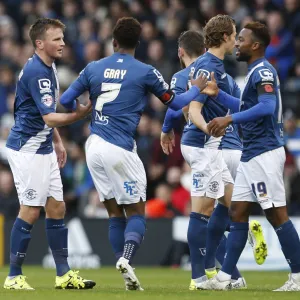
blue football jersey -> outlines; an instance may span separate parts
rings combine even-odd
[[[241,98],[241,107],[240,111],[245,111],[258,104],[258,86],[264,86],[267,92],[274,89],[276,97],[276,108],[274,114],[269,116],[265,116],[255,121],[241,124],[243,136],[243,152],[241,161],[246,162],[252,158],[265,152],[273,150],[284,145],[283,134],[282,101],[281,103],[280,84],[279,79],[276,71],[272,65],[264,58],[254,61],[248,68],[248,74],[245,80],[247,82]],[[270,82],[273,86],[266,84]]]
[[[15,123],[11,130],[7,140],[6,146],[14,150],[24,152],[34,152],[40,154],[50,154],[53,150],[52,142],[53,138],[53,129],[48,127],[43,120],[42,116],[56,111],[56,105],[59,93],[59,85],[56,70],[54,62],[52,67],[47,66],[36,53],[27,62],[20,74],[16,87],[16,93],[14,107],[14,115]]]
[[[161,74],[153,67],[136,60],[133,56],[126,54],[122,54],[117,52],[106,58],[90,63],[86,67],[80,74],[77,80],[71,84],[71,88],[75,90],[80,94],[88,90],[93,105],[92,120],[90,126],[91,133],[98,135],[107,141],[129,151],[133,150],[135,145],[134,136],[147,100],[148,92],[152,93],[167,104],[169,95],[166,93],[170,87],[164,80]]]
[[[242,143],[241,139],[239,135],[239,125],[235,124],[232,124],[227,127],[225,136],[221,139],[220,149],[225,149],[242,150]],[[240,98],[241,93],[240,89],[232,77],[228,74],[227,73],[227,77],[230,91],[229,94],[237,98]]]
[[[219,87],[223,90],[231,93],[226,72],[225,71],[223,61],[210,53],[206,52],[205,54],[201,56],[195,61],[194,66],[195,70],[194,77],[195,78],[200,75],[202,71],[209,79],[211,71],[215,73],[215,77]],[[184,131],[182,138],[181,143],[188,146],[198,147],[203,148],[210,143],[210,147],[219,148],[222,138],[215,138],[208,135],[199,129],[189,120],[189,123],[185,126]],[[218,102],[212,99],[208,95],[201,94],[194,100],[204,104],[202,108],[202,114],[204,118],[207,123],[213,119],[217,117],[223,117],[230,111]]]

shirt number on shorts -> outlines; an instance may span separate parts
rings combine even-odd
[[[266,184],[263,182],[258,182],[255,188],[255,184],[254,183],[250,186],[252,186],[252,190],[256,197],[258,196],[259,197],[266,197],[267,195],[267,191]]]

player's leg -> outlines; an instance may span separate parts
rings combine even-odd
[[[266,258],[267,249],[267,245],[264,237],[261,224],[256,220],[252,220],[249,224],[248,242],[250,243],[253,249],[254,258],[259,265],[263,264]],[[235,180],[237,172],[237,169],[239,165],[242,152],[239,150],[223,149],[222,152],[224,160],[233,179]],[[235,279],[238,272],[234,271],[232,278]],[[226,177],[226,172],[225,175]]]
[[[207,287],[209,289],[228,289],[232,287],[231,282],[231,278],[239,258],[245,246],[247,240],[249,227],[248,222],[252,204],[252,202],[256,202],[251,186],[247,179],[248,174],[247,169],[243,166],[248,163],[241,163],[238,169],[230,210],[231,223],[230,227],[230,231],[227,242],[226,251],[226,255],[220,273],[212,279]]]
[[[140,202],[131,204],[127,204],[123,206],[125,210],[127,218],[127,223],[125,231],[125,236],[124,251],[122,256],[130,262],[131,262],[141,244],[144,237],[145,232],[146,228],[145,211],[145,203],[141,198]]]
[[[190,251],[190,256],[192,271],[192,277],[190,286],[190,290],[194,290],[200,287],[207,279],[205,272],[205,255],[207,255],[206,243],[207,229],[207,223],[212,212],[219,187],[221,179],[221,167],[217,165],[219,150],[211,150],[181,145],[181,149],[183,156],[191,168],[192,172],[191,205],[192,204],[188,228],[187,238]]]
[[[265,213],[268,220],[273,227],[278,237],[281,247],[283,253],[289,265],[291,270],[291,274],[289,276],[289,280],[281,287],[274,291],[300,291],[300,243],[299,236],[293,224],[289,218],[287,212],[286,205],[281,207],[275,207],[265,210]]]
[[[124,237],[125,233],[126,225],[127,224],[126,219],[124,212],[123,206],[117,204],[116,200],[114,198],[107,200],[106,201],[105,199],[104,204],[109,216],[109,240],[114,252],[117,262],[121,256],[122,258],[124,247],[125,241]]]
[[[228,185],[228,183],[231,183],[231,178],[235,181],[238,165],[239,165],[242,152],[239,150],[223,149],[222,152],[223,158],[225,162],[225,169],[222,175],[222,184],[228,187],[225,191],[225,195],[223,199],[219,199],[219,203],[223,203],[218,205],[218,209],[220,209],[220,205],[224,205],[225,207],[229,207],[231,202],[232,195],[231,186]],[[242,276],[236,266],[233,272],[232,276],[233,288],[245,288],[246,284],[245,280]],[[218,262],[222,265],[224,260],[224,258],[226,251],[226,247],[227,239],[225,235],[223,236],[217,250],[216,254],[216,258]],[[226,230],[229,231],[230,223],[229,221]],[[209,259],[207,259],[205,263],[209,264]],[[230,172],[228,174],[227,168]],[[223,228],[220,229],[223,230]]]
[[[132,241],[133,236],[132,232],[137,232],[136,239],[138,239],[138,234],[144,236],[144,229],[140,230],[145,226],[144,211],[144,202],[146,198],[145,192],[146,188],[146,174],[142,163],[136,153],[128,151],[107,142],[97,136],[93,135],[88,139],[86,146],[86,151],[87,163],[100,198],[104,203],[110,217],[109,236],[116,258],[118,259],[116,267],[122,273],[127,290],[140,290],[142,289],[133,269],[130,265],[129,260],[123,257],[126,242]],[[136,213],[137,217],[131,214],[127,224],[123,210],[123,207],[132,204],[136,204],[137,208],[142,207],[142,213]],[[129,235],[124,232],[127,228]],[[141,198],[143,202],[139,205]],[[135,244],[135,250],[138,248]]]
[[[104,150],[105,145],[110,145],[106,143],[101,139],[94,135],[93,135],[88,138],[86,145],[86,154],[87,164],[93,180],[95,186],[99,195],[100,201],[104,203],[109,216],[109,240],[117,260],[122,256],[124,247],[124,234],[126,226],[126,219],[122,205],[118,205],[114,197],[113,189],[113,185],[114,179],[110,180],[105,170],[105,165],[102,159],[102,153]],[[107,156],[104,152],[103,156]],[[110,169],[113,169],[112,165]]]
[[[284,255],[291,269],[291,273],[287,282],[280,288],[275,291],[300,291],[300,243],[299,236],[293,224],[289,218],[286,207],[286,199],[283,178],[283,171],[285,159],[285,155],[283,147],[265,153],[262,155],[260,163],[264,162],[266,167],[264,176],[261,181],[255,184],[256,192],[258,198],[269,222],[273,227],[278,237]]]
[[[243,277],[242,276],[237,267],[235,267],[232,273],[231,279],[232,289],[243,289],[247,288],[247,286],[245,278]],[[226,252],[227,240],[226,236],[224,234],[223,237],[218,248],[216,255],[216,259],[219,264],[220,264],[221,268],[224,262]]]
[[[209,218],[213,210],[214,206],[215,199],[210,198],[203,196],[191,196],[191,211],[189,221],[187,236],[188,243],[190,251],[190,258],[192,271],[191,278],[191,283],[189,289],[194,290],[198,288],[200,284],[208,279],[205,272],[205,255],[207,254],[206,247],[207,226]]]
[[[205,260],[205,266],[206,272],[209,278],[210,278],[216,275],[216,266],[215,262],[217,250],[220,243],[223,237],[227,227],[229,223],[229,216],[228,209],[230,205],[232,196],[233,186],[233,180],[226,164],[223,157],[221,150],[221,157],[219,162],[222,168],[222,183],[220,189],[224,186],[224,197],[222,197],[218,200],[219,202],[212,214],[209,221],[207,229],[207,239],[206,244],[207,254]],[[218,197],[223,194],[219,193]]]
[[[39,217],[41,207],[44,206],[46,199],[46,195],[43,190],[45,174],[41,172],[44,162],[42,156],[31,153],[23,153],[9,149],[7,149],[8,160],[12,171],[17,191],[20,204],[20,211],[11,231],[10,248],[10,268],[8,276],[5,281],[4,288],[9,289],[32,289],[26,281],[22,271],[22,266],[26,256],[28,246],[31,239],[31,230],[34,224]]]
[[[47,200],[45,207],[46,217],[45,223],[46,227],[46,232],[48,243],[54,259],[56,267],[56,272],[55,287],[58,289],[88,289],[96,285],[93,281],[84,279],[78,275],[78,272],[71,271],[68,262],[68,230],[64,223],[65,211],[65,204],[63,200],[63,188],[59,169],[58,167],[56,154],[54,152],[48,156],[50,165],[49,170],[49,181],[50,181]]]

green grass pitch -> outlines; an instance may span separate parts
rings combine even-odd
[[[24,273],[28,278],[28,282],[37,290],[33,291],[7,291],[0,287],[0,300],[40,300],[49,299],[53,300],[60,299],[65,300],[114,299],[161,299],[168,300],[203,299],[207,300],[220,298],[222,300],[245,300],[252,299],[261,300],[276,299],[281,300],[296,299],[300,299],[300,293],[294,292],[282,293],[270,291],[279,287],[287,280],[287,272],[242,272],[246,279],[248,286],[248,290],[230,291],[189,291],[188,287],[190,280],[190,272],[184,271],[178,269],[156,268],[145,268],[137,267],[136,272],[142,285],[145,290],[144,292],[134,291],[125,291],[122,276],[113,268],[102,268],[98,270],[82,270],[80,273],[83,277],[95,280],[97,284],[92,290],[57,290],[53,289],[55,272],[54,270],[45,270],[40,267],[24,266]],[[7,268],[0,268],[0,280],[2,285],[7,274]]]

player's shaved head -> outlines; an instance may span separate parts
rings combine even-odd
[[[270,33],[266,25],[262,23],[258,22],[250,22],[243,27],[246,29],[248,29],[252,31],[252,36],[253,42],[259,42],[261,46],[265,49],[267,48],[267,47],[270,43],[271,38]]]
[[[119,47],[127,49],[134,49],[138,45],[142,29],[141,25],[138,21],[137,19],[130,17],[123,17],[118,20],[113,30],[113,38],[118,42],[119,46]]]
[[[204,28],[204,32],[205,46],[208,48],[216,47],[220,47],[223,42],[225,42],[224,37],[224,33],[228,36],[230,36],[234,31],[235,22],[233,18],[232,18],[228,15],[223,15],[219,14],[209,20]]]
[[[178,40],[178,45],[179,47],[184,49],[188,56],[193,57],[197,57],[203,54],[205,50],[204,42],[204,38],[202,34],[200,32],[192,30],[191,30],[181,33]]]
[[[57,19],[45,18],[38,18],[34,24],[32,24],[29,30],[29,35],[33,45],[36,49],[36,40],[41,40],[43,39],[46,32],[49,28],[59,28],[63,30],[61,31],[64,31],[66,27],[61,21]]]

